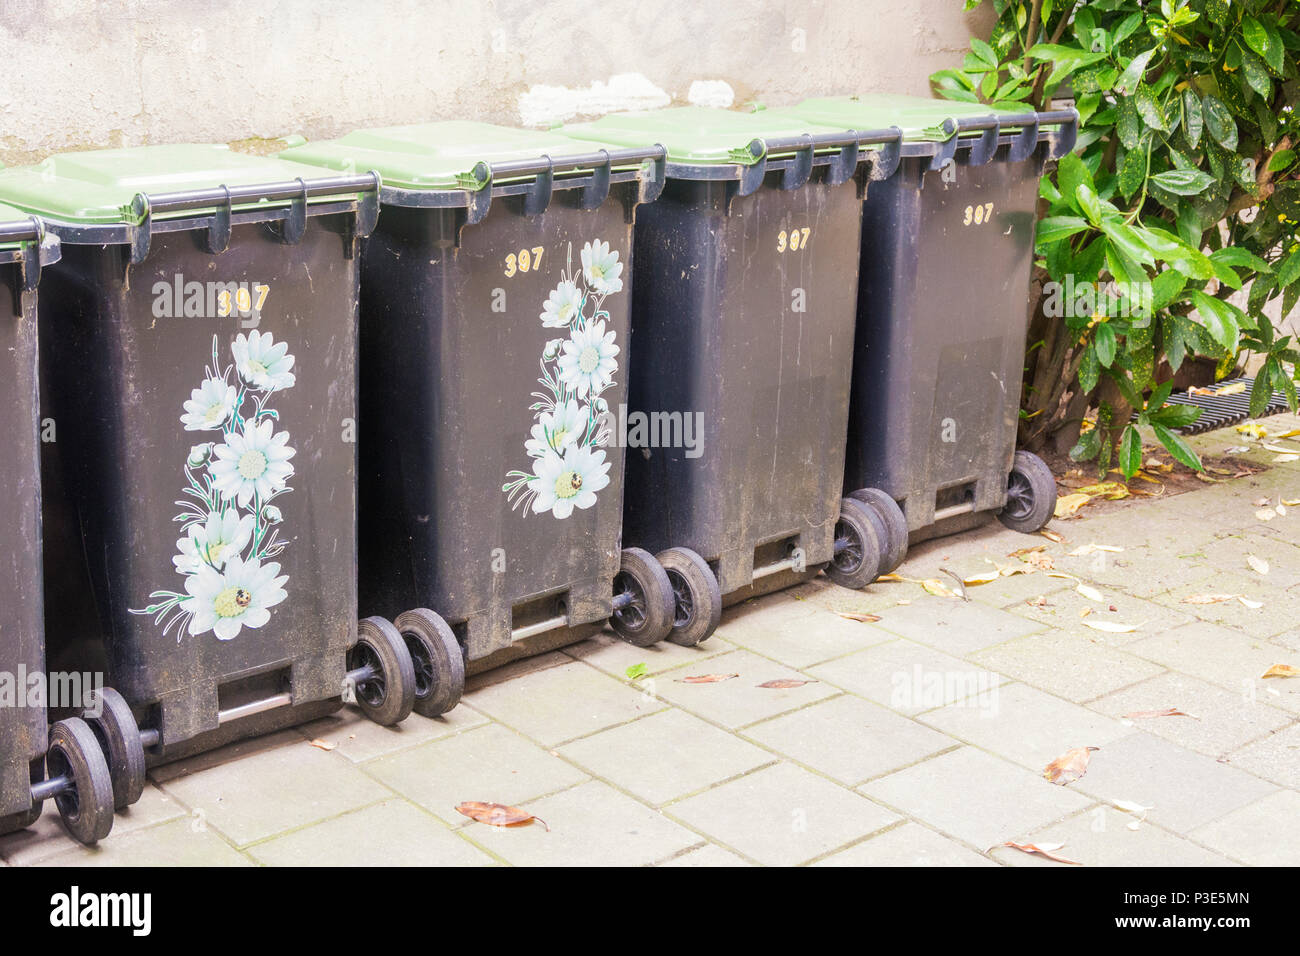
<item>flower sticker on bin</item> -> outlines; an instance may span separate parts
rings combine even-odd
[[[237,335],[230,347],[232,362],[222,363],[218,336],[213,337],[211,362],[201,383],[183,403],[179,420],[186,432],[219,431],[219,438],[192,446],[182,467],[185,483],[176,517],[182,531],[172,563],[183,581],[183,590],[156,590],[150,596],[155,602],[131,614],[153,615],[165,634],[176,626],[178,642],[187,633],[194,638],[212,632],[219,641],[233,640],[244,628],[259,629],[271,619],[271,609],[286,599],[288,578],[274,559],[288,544],[280,538],[281,509],[270,502],[293,490],[286,484],[294,473],[289,431],[279,430],[279,414],[270,404],[275,394],[295,385],[294,358],[285,342],[276,342],[271,334],[254,331]]]
[[[607,297],[622,292],[624,263],[607,241],[587,241],[579,252],[580,270],[573,271],[573,245],[569,243],[564,272],[544,303],[538,317],[544,329],[567,331],[568,335],[548,340],[540,358],[542,391],[534,392],[534,422],[523,449],[532,462],[530,471],[510,470],[501,489],[513,507],[562,519],[595,504],[598,492],[608,486],[610,463],[606,459],[601,421],[609,405],[599,396],[614,384],[620,350],[604,302]]]

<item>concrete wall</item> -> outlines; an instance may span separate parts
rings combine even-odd
[[[711,0],[320,0],[0,0],[0,161],[15,165],[63,149],[189,141],[233,141],[300,133],[312,139],[338,135],[359,126],[464,117],[534,127],[613,109],[698,102],[739,106],[752,99],[781,106],[810,95],[888,89],[926,95],[928,73],[959,61],[971,32],[985,33],[989,4],[965,15],[960,0]]]

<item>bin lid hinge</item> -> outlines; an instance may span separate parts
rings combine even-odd
[[[584,210],[592,210],[600,207],[608,196],[610,191],[612,162],[607,151],[601,150],[605,158],[604,163],[593,166],[590,183],[582,188],[579,203],[580,208]]]
[[[952,161],[958,145],[957,126],[953,120],[947,118],[941,126],[948,138],[940,143],[928,166],[928,171],[937,171],[945,167]]]
[[[554,181],[554,163],[548,155],[542,155],[542,159],[545,163],[545,168],[538,171],[532,184],[525,194],[524,211],[526,215],[535,216],[544,213],[550,204],[553,193]]]
[[[1001,122],[995,115],[984,119],[966,120],[958,120],[958,131],[969,129],[981,132],[978,140],[969,146],[960,162],[964,165],[978,167],[986,164],[992,160],[997,151],[1001,129]]]
[[[206,236],[205,245],[206,251],[214,255],[224,253],[229,247],[232,229],[232,201],[229,188],[223,185],[219,187],[224,193],[224,201],[215,207],[212,221],[209,225]]]
[[[372,170],[369,175],[373,178],[373,188],[361,191],[358,197],[355,221],[353,227],[353,235],[357,238],[366,238],[374,231],[379,217],[380,207],[380,199],[383,186],[382,175],[376,170]]]
[[[803,134],[801,138],[806,140],[806,144],[794,150],[792,162],[783,169],[780,184],[780,188],[787,191],[800,188],[808,182],[812,174],[814,158],[814,148],[811,135]]]
[[[138,193],[132,201],[131,210],[134,222],[129,228],[130,242],[130,264],[135,265],[142,263],[148,256],[151,244],[152,226],[152,210],[149,197],[144,193]]]
[[[308,199],[309,193],[307,184],[301,177],[294,179],[300,188],[289,200],[289,207],[285,218],[275,225],[275,230],[280,239],[287,244],[295,245],[302,241],[306,231]]]
[[[1039,132],[1039,124],[1036,120],[1023,126],[1019,135],[1015,138],[1010,147],[1008,157],[1010,161],[1019,162],[1028,158],[1034,151],[1037,145]]]
[[[641,176],[638,197],[639,203],[649,203],[655,201],[662,193],[666,180],[667,150],[660,144],[655,144],[659,154],[648,157],[649,174]]]

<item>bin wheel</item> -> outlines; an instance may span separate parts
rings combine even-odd
[[[906,518],[901,508],[892,496],[880,489],[874,488],[865,488],[851,493],[850,497],[868,504],[883,522],[884,532],[878,536],[883,548],[879,574],[892,573],[901,565],[906,556],[908,548],[908,530]]]
[[[674,598],[674,611],[672,628],[667,638],[670,642],[683,646],[695,646],[710,637],[720,622],[722,607],[722,596],[717,578],[705,560],[696,552],[687,548],[675,547],[661,552],[655,557],[667,573]]]
[[[613,580],[614,599],[627,602],[616,606],[610,619],[611,626],[619,637],[636,646],[649,646],[668,636],[673,626],[674,614],[674,595],[667,571],[649,552],[639,548],[627,548],[622,551],[621,568]]]
[[[50,729],[46,760],[50,777],[67,776],[72,783],[68,789],[53,798],[64,825],[71,836],[83,844],[92,845],[107,836],[112,828],[114,816],[114,795],[113,782],[109,767],[94,732],[84,720],[75,717],[58,721]]]
[[[841,500],[840,516],[834,528],[836,552],[825,570],[829,579],[840,586],[852,589],[860,589],[871,583],[878,575],[881,562],[881,546],[870,516],[870,506],[855,498],[847,497]]]
[[[102,688],[97,694],[100,713],[96,717],[88,711],[81,715],[96,736],[107,760],[113,784],[115,809],[122,810],[139,800],[145,786],[146,762],[137,722],[124,698],[113,688]],[[90,703],[94,710],[95,699]]]
[[[1007,502],[998,514],[1000,521],[1008,528],[1025,533],[1033,533],[1046,526],[1054,513],[1057,497],[1057,491],[1055,479],[1050,469],[1042,459],[1032,453],[1021,450],[1015,453],[1012,471],[1008,479]]]
[[[465,663],[463,651],[452,629],[440,615],[426,608],[416,608],[403,613],[395,619],[394,624],[402,636],[413,660],[415,679],[414,712],[426,717],[437,717],[454,708],[463,694],[465,678]]]
[[[377,676],[357,683],[355,694],[357,705],[373,721],[383,726],[395,725],[408,717],[414,705],[416,678],[411,654],[402,635],[392,623],[382,617],[374,616],[359,621],[358,640],[349,653],[347,664],[350,671],[368,665],[377,672]]]

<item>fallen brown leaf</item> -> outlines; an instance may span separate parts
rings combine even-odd
[[[711,674],[691,676],[679,679],[677,682],[696,684],[715,683],[739,677],[737,673],[729,674]]]
[[[1012,848],[1027,853],[1041,855],[1054,861],[1076,866],[1081,865],[1078,861],[1074,861],[1057,855],[1052,851],[1062,848],[1065,844],[1045,844],[1037,845],[1028,843],[1022,844],[1011,841],[1007,841],[1000,845]]]
[[[1207,605],[1223,603],[1234,599],[1239,596],[1235,594],[1204,593],[1200,594],[1194,594],[1183,598],[1181,603],[1196,605]]]
[[[337,748],[337,744],[317,738],[310,741],[310,745],[319,749],[326,751],[331,751]]]
[[[866,613],[844,612],[837,612],[840,617],[849,620],[864,623],[873,623],[881,620],[880,616]]]
[[[1062,786],[1074,782],[1086,774],[1091,752],[1100,748],[1090,746],[1070,749],[1050,763],[1044,768],[1043,775],[1048,781]]]
[[[756,685],[761,688],[776,689],[789,689],[796,688],[815,681],[786,678],[772,680]]]
[[[1163,709],[1133,712],[1121,715],[1125,719],[1139,719],[1163,717],[1170,716],[1186,717],[1198,720],[1200,719],[1185,713],[1175,708],[1171,707]]]
[[[510,827],[528,824],[535,820],[543,825],[548,833],[550,827],[541,819],[522,809],[497,803],[473,801],[468,801],[457,805],[455,809],[460,813],[478,822],[497,827]]]
[[[1262,678],[1281,678],[1300,677],[1300,669],[1288,664],[1278,664],[1270,667],[1262,676]]]

